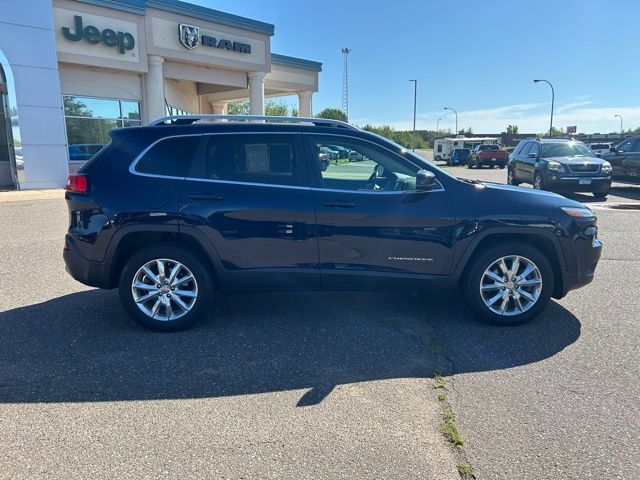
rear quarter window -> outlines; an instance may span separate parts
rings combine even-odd
[[[142,173],[162,176],[179,177],[186,177],[192,162],[199,148],[202,135],[185,136],[171,137],[160,140],[144,153],[133,169],[137,172]]]

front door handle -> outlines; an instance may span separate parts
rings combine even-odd
[[[192,200],[213,201],[220,201],[224,199],[224,197],[222,194],[218,194],[206,192],[202,192],[204,193],[199,193],[189,194],[188,198]]]
[[[326,201],[328,202],[323,202],[323,205],[327,207],[336,208],[354,208],[356,205],[353,203],[342,201]]]

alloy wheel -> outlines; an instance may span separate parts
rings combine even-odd
[[[139,268],[133,278],[131,289],[134,301],[139,309],[150,318],[162,321],[170,321],[179,319],[193,309],[198,297],[198,286],[195,277],[189,269],[180,262],[170,259],[163,258],[149,261]]]
[[[529,310],[537,303],[542,291],[542,278],[540,270],[535,263],[525,257],[517,255],[509,255],[497,259],[486,269],[481,278],[479,287],[482,300],[485,306],[495,314],[503,316],[516,316]]]
[[[534,180],[534,188],[540,190],[544,189],[543,188],[542,182],[542,178],[540,174],[536,174]]]

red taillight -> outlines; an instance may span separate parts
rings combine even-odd
[[[78,174],[73,174],[68,177],[68,181],[65,190],[78,193],[86,193],[89,189],[88,180],[87,176]]]

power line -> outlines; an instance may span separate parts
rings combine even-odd
[[[342,52],[344,56],[343,84],[342,93],[342,109],[347,117],[347,121],[349,116],[348,103],[348,54],[352,51],[348,48],[342,48]]]

